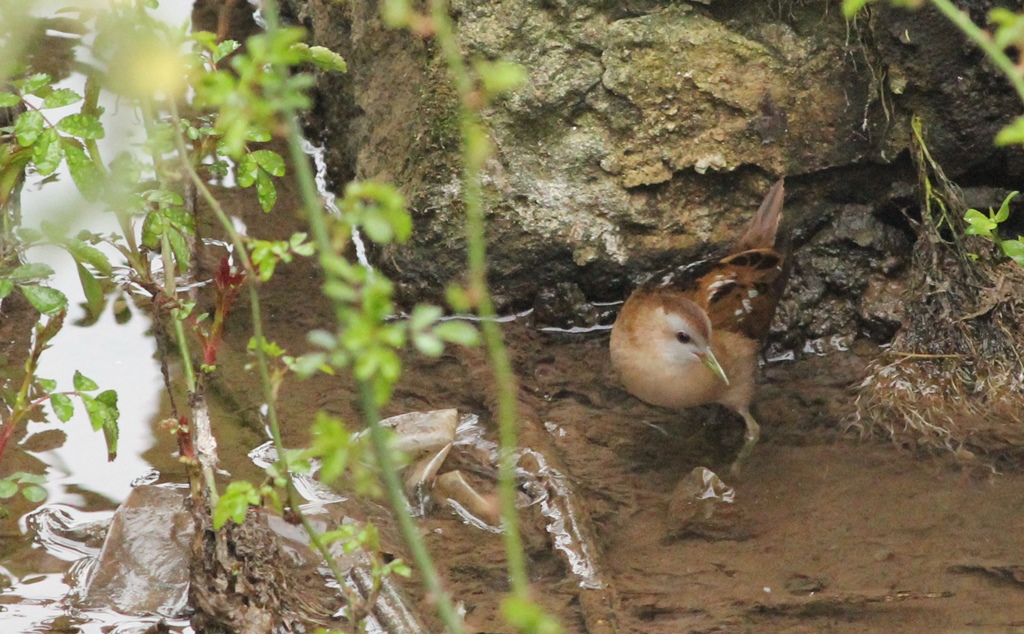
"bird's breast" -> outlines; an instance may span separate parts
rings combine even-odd
[[[613,330],[610,348],[612,364],[626,390],[638,398],[650,404],[673,409],[682,409],[719,401],[727,389],[726,384],[695,358],[691,362],[681,363],[667,359],[663,351],[652,345],[645,345],[642,340],[625,341]]]

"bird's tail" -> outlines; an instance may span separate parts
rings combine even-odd
[[[733,254],[753,249],[771,248],[775,246],[776,237],[784,201],[784,178],[780,178],[771,188],[765,197],[747,230],[732,250]]]

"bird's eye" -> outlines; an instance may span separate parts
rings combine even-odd
[[[680,331],[676,333],[676,340],[682,344],[687,344],[691,343],[692,339],[690,335],[685,332]]]

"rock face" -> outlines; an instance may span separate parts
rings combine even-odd
[[[922,115],[933,155],[949,160],[949,177],[971,176],[977,185],[1006,187],[1014,152],[995,152],[989,140],[1019,107],[1004,83],[939,15],[877,9],[847,25],[834,2],[754,3],[719,1],[704,6],[642,0],[627,3],[502,0],[451,3],[460,41],[467,57],[514,60],[529,70],[528,82],[484,113],[497,149],[484,174],[493,285],[499,304],[507,309],[532,306],[538,295],[573,287],[597,302],[622,299],[638,278],[663,266],[694,258],[733,239],[776,177],[788,176],[786,223],[797,251],[795,304],[780,311],[778,333],[802,327],[808,336],[892,332],[892,315],[878,315],[906,253],[908,224],[901,212],[915,213],[916,196],[906,192],[918,179],[909,157],[911,113]],[[312,139],[325,145],[336,188],[351,178],[387,180],[397,184],[407,196],[417,227],[411,243],[376,250],[371,257],[398,283],[403,301],[441,298],[444,286],[464,272],[456,101],[434,42],[384,27],[375,1],[285,0],[285,13],[310,30],[312,41],[338,51],[350,62],[347,76],[321,76],[307,129]],[[816,317],[797,317],[824,299],[836,299]],[[808,271],[826,260],[840,264],[841,271]],[[863,311],[858,299],[870,289],[873,309]],[[849,277],[841,284],[821,277]]]

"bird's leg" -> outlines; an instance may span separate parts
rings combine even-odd
[[[739,412],[743,418],[746,426],[746,430],[744,438],[744,443],[739,452],[730,469],[732,476],[738,476],[744,462],[748,459],[752,452],[760,437],[760,426],[750,412],[748,408],[744,408]]]

